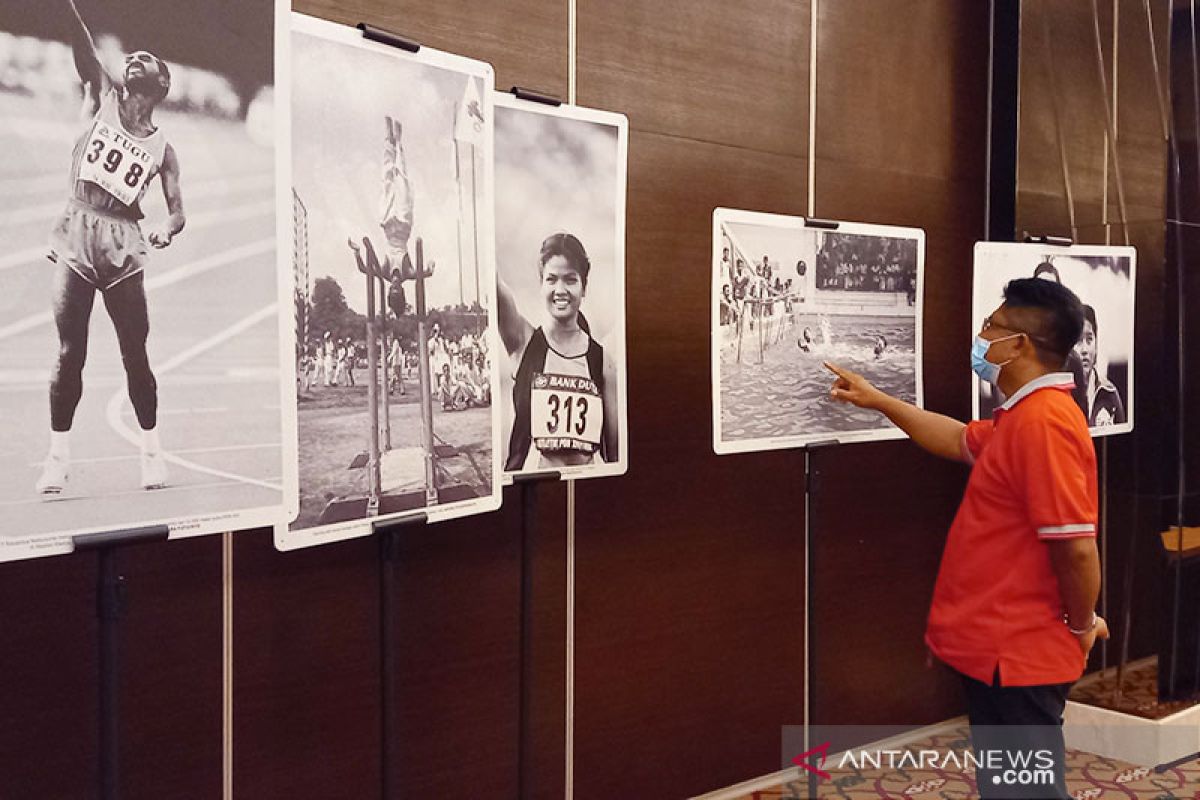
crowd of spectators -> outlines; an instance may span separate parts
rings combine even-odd
[[[898,238],[829,233],[825,235],[816,258],[816,288],[827,290],[884,292],[903,292],[915,297],[917,250],[917,240]]]

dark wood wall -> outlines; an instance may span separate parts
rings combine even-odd
[[[813,166],[815,215],[922,227],[928,236],[924,332],[927,405],[961,417],[968,415],[971,249],[985,222],[988,4],[958,0],[824,0],[813,37],[810,0],[760,0],[735,8],[717,0],[577,0],[577,102],[627,113],[631,125],[627,243],[631,463],[627,476],[576,485],[576,627],[575,796],[584,799],[684,797],[778,770],[781,726],[800,724],[804,713],[804,456],[800,451],[717,457],[711,452],[708,305],[712,208],[719,205],[791,214],[807,213],[809,165]],[[402,736],[393,772],[406,797],[515,796],[518,770],[522,502],[536,502],[530,527],[533,615],[528,771],[533,797],[561,798],[564,786],[566,486],[507,490],[501,512],[405,533],[397,569],[398,702],[391,710]],[[268,531],[246,531],[233,540],[234,787],[237,798],[292,800],[380,797],[379,550],[375,540],[359,540],[285,554],[274,551]],[[926,671],[921,634],[942,544],[965,479],[963,469],[928,458],[904,441],[817,451],[813,456],[815,722],[923,725],[962,713],[956,687],[942,670]],[[216,798],[221,789],[221,541],[211,538],[132,549],[122,556],[130,584],[125,640],[123,784],[128,798]],[[0,566],[0,798],[91,797],[95,758],[93,556],[78,555]],[[565,97],[570,71],[568,0],[302,0],[297,10],[350,24],[367,20],[436,47],[492,62],[500,89],[516,84]],[[816,42],[816,148],[809,152],[810,48]]]
[[[1092,666],[1116,663],[1128,627],[1130,657],[1137,658],[1157,652],[1159,591],[1162,578],[1157,532],[1163,527],[1162,502],[1170,469],[1167,455],[1175,452],[1176,427],[1171,422],[1170,354],[1168,348],[1164,262],[1168,175],[1166,127],[1170,116],[1170,17],[1168,4],[1126,0],[1064,3],[1044,0],[1023,1],[1018,138],[1017,232],[1062,235],[1090,244],[1133,244],[1138,250],[1135,327],[1135,432],[1096,441],[1109,512],[1101,535],[1105,585],[1105,614],[1112,623],[1113,640],[1097,649]],[[1116,136],[1115,156],[1109,143],[1108,114]],[[1132,604],[1131,624],[1126,624],[1126,607]]]

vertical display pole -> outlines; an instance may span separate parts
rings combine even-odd
[[[119,795],[120,720],[119,713],[120,653],[119,625],[124,603],[124,579],[118,567],[118,551],[122,546],[166,539],[170,533],[166,524],[142,528],[76,536],[72,540],[76,553],[96,549],[98,557],[96,585],[96,610],[98,621],[98,750],[99,760],[97,796],[102,800],[117,800]]]
[[[813,751],[812,730],[815,706],[814,675],[816,671],[815,657],[816,625],[814,581],[815,571],[815,539],[817,527],[814,521],[816,515],[821,473],[815,464],[817,452],[839,444],[838,440],[830,439],[810,443],[804,449],[804,496],[805,500],[804,531],[805,542],[804,549],[804,611],[804,681],[803,745],[805,754]],[[808,797],[815,798],[819,797],[816,771],[807,769]]]
[[[534,665],[533,650],[533,593],[535,542],[537,518],[537,483],[544,481],[557,481],[561,477],[558,472],[549,471],[514,476],[514,485],[520,489],[521,503],[521,534],[520,538],[521,560],[519,615],[520,632],[519,639],[518,771],[517,780],[517,799],[524,800],[531,796],[532,757],[534,750],[532,739]]]

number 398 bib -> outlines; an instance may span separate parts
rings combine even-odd
[[[80,161],[79,179],[96,184],[127,206],[132,205],[139,200],[146,186],[157,170],[157,163],[153,154],[114,125],[98,119],[93,126]]]
[[[603,422],[603,401],[596,384],[591,378],[547,373],[535,373],[532,380],[531,399],[532,417],[531,434],[535,447],[542,451],[571,450],[593,453],[599,449]]]

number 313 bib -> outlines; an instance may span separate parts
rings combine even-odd
[[[158,165],[153,154],[118,128],[102,120],[97,120],[94,124],[80,162],[79,179],[98,185],[123,204],[130,206],[140,199],[149,181],[157,171]]]
[[[594,454],[599,448],[603,422],[603,401],[596,384],[591,378],[547,373],[534,373],[531,394],[532,419],[531,433],[534,444],[540,451],[573,450]]]

